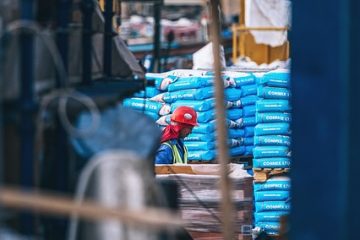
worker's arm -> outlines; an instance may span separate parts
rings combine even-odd
[[[173,156],[172,151],[170,147],[164,144],[162,144],[158,150],[156,155],[155,158],[155,164],[173,164]]]

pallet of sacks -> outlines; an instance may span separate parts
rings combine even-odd
[[[221,200],[221,193],[219,190],[219,164],[189,164],[184,166],[170,165],[156,165],[156,178],[169,179],[176,181],[179,187],[180,197],[179,201],[181,216],[187,223],[186,230],[191,234],[194,239],[222,239],[221,216],[220,204]],[[250,240],[253,220],[252,216],[253,208],[253,178],[243,169],[243,165],[239,164],[229,164],[230,175],[233,185],[233,190],[232,194],[235,207],[235,227],[237,239]],[[169,174],[170,171],[174,174]]]
[[[290,127],[291,117],[291,106],[289,101],[290,95],[290,78],[288,70],[277,70],[255,75],[257,80],[257,93],[258,99],[256,103],[256,124],[254,132],[253,167],[254,174],[255,224],[255,228],[262,230],[271,235],[278,235],[280,226],[279,220],[281,216],[288,214],[290,207],[290,181],[287,177],[279,178],[273,176],[287,176],[290,170],[291,162],[291,131]]]

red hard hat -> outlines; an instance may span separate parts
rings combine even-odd
[[[187,106],[181,106],[177,108],[176,108],[172,115],[171,114],[171,119],[172,121],[186,124],[194,126],[197,126],[197,115],[196,111],[192,108]]]

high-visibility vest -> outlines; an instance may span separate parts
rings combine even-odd
[[[172,149],[173,159],[173,163],[180,164],[187,164],[187,160],[188,154],[187,148],[184,144],[184,152],[183,157],[182,159],[179,150],[177,146],[177,144],[172,144],[169,142],[162,143],[168,146]]]

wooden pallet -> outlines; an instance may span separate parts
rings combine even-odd
[[[290,172],[290,169],[288,168],[255,168],[253,169],[254,173],[254,181],[257,182],[263,182],[267,181],[270,177],[284,175]]]

